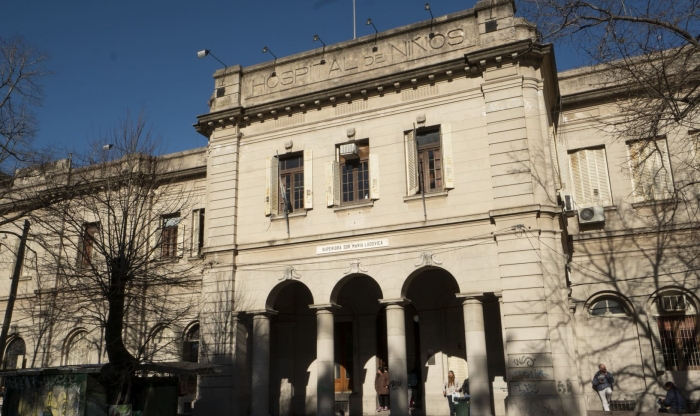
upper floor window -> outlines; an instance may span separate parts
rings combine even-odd
[[[265,211],[266,215],[278,215],[285,212],[283,192],[288,204],[286,208],[288,213],[305,209],[311,209],[313,205],[312,178],[312,150],[309,149],[299,153],[270,157],[266,159],[266,184]]]
[[[639,202],[643,201],[667,199],[671,197],[674,191],[672,174],[666,139],[660,138],[661,139],[642,140],[627,142],[628,157],[635,201]]]
[[[423,192],[423,188],[426,193],[443,191],[454,187],[454,178],[452,154],[451,125],[444,124],[440,126],[422,128],[406,132],[404,136],[406,152],[407,192],[409,196]]]
[[[350,205],[379,199],[379,169],[378,154],[370,152],[370,148],[368,139],[349,143],[341,144],[336,147],[335,161],[326,162],[326,198],[327,206],[333,206]]]
[[[79,265],[85,267],[89,267],[92,263],[96,235],[99,229],[99,223],[85,223],[83,227],[80,246],[79,253]]]
[[[282,212],[285,210],[284,202],[286,198],[287,204],[287,209],[289,213],[304,208],[304,159],[302,154],[297,154],[290,157],[284,157],[279,160],[279,174],[281,183],[280,196],[283,192],[286,197],[279,197],[279,211]]]
[[[369,170],[369,144],[360,145],[352,143],[339,146],[340,150],[341,190],[341,204],[347,204],[370,199]]]
[[[611,191],[608,172],[605,148],[601,147],[593,148],[574,150],[569,153],[570,166],[574,197],[574,201],[579,207],[592,205],[607,206],[612,205]]]
[[[163,216],[161,220],[162,221],[161,232],[161,258],[173,258],[178,256],[178,228],[181,219],[178,213],[173,215]]]

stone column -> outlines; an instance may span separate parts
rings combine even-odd
[[[409,415],[408,407],[407,386],[407,358],[406,339],[404,305],[407,301],[403,299],[399,300],[386,301],[387,333],[388,357],[388,364],[390,380],[390,406],[392,416],[405,416]]]
[[[317,358],[316,362],[317,370],[317,416],[333,416],[335,412],[334,368],[334,318],[332,310],[332,306],[326,305],[315,306],[317,319]]]
[[[483,314],[483,309],[481,296],[464,296],[463,306],[467,360],[469,372],[469,392],[471,396],[470,414],[476,416],[484,416],[491,415],[489,380],[488,372],[486,342]]]
[[[252,370],[252,387],[251,391],[252,399],[252,416],[269,416],[270,366],[270,311],[256,313],[253,318],[253,347]]]

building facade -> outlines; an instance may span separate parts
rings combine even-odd
[[[644,411],[651,410],[664,382],[671,380],[696,399],[700,367],[696,315],[699,307],[692,227],[697,198],[679,204],[673,190],[694,177],[679,167],[694,164],[695,151],[682,148],[694,132],[674,132],[653,140],[657,153],[640,146],[636,136],[620,142],[608,127],[619,111],[601,73],[589,67],[557,74],[552,45],[537,44],[534,29],[516,15],[513,1],[480,1],[473,9],[245,68],[236,65],[215,72],[209,113],[199,116],[194,128],[209,139],[208,147],[169,157],[189,161],[181,165],[183,187],[193,185],[199,197],[178,229],[160,234],[162,240],[182,238],[182,251],[167,252],[184,264],[201,259],[197,315],[163,327],[154,319],[142,325],[160,331],[151,344],[175,342],[174,352],[150,360],[194,359],[221,366],[221,373],[199,377],[181,400],[180,412],[201,415],[215,413],[261,416],[376,414],[378,397],[374,385],[377,367],[389,367],[391,414],[442,415],[450,412],[442,390],[449,371],[468,383],[473,415],[584,415],[603,406],[589,382],[601,362],[618,377],[613,399]],[[68,365],[96,361],[88,339],[71,332],[53,340],[62,357],[39,365]],[[20,344],[7,345],[8,366],[19,366]]]

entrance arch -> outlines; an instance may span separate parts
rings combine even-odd
[[[338,406],[344,409],[346,414],[353,416],[374,412],[377,406],[377,400],[374,384],[376,368],[386,362],[386,355],[382,358],[378,353],[382,344],[386,348],[386,326],[378,325],[378,317],[383,308],[379,301],[384,296],[380,286],[372,277],[364,274],[353,274],[345,277],[338,282],[331,293],[331,302],[339,306],[334,312],[334,384],[335,400]],[[384,324],[386,319],[384,314]]]
[[[314,303],[313,297],[307,286],[301,282],[289,280],[278,284],[270,293],[267,300],[267,307],[276,313],[270,317],[270,414],[278,416],[289,416],[297,414],[308,414],[309,406],[306,393],[316,393],[308,386],[311,375],[309,369],[316,358],[316,319],[314,311],[308,307]]]

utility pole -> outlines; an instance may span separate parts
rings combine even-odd
[[[7,341],[8,333],[12,318],[13,310],[17,294],[19,280],[25,255],[26,245],[30,224],[28,220],[25,220],[22,234],[16,259],[15,267],[13,272],[10,291],[3,324],[0,334],[0,366],[3,362],[5,349],[5,345]]]

